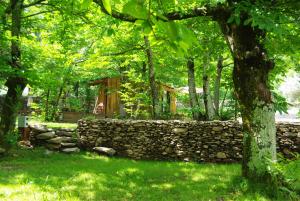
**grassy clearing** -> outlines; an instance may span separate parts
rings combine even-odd
[[[47,125],[48,128],[54,128],[52,129],[62,128],[66,128],[73,129],[77,128],[77,123],[70,123],[54,122],[47,122],[41,121],[35,118],[33,118],[29,120],[29,125]]]
[[[202,201],[230,200],[253,201],[273,201],[263,193],[264,187],[250,187],[245,180],[242,180],[240,176],[240,165],[236,164],[217,165],[215,164],[203,164],[176,162],[167,162],[137,161],[125,159],[101,157],[90,153],[82,153],[74,155],[68,155],[56,153],[50,154],[46,154],[43,149],[29,151],[24,151],[20,150],[12,157],[1,159],[0,166],[0,201],[83,201],[88,200],[125,201],[134,200],[139,201],[143,200],[148,201]],[[291,176],[300,175],[300,168],[295,169],[299,164],[298,162],[293,164]]]

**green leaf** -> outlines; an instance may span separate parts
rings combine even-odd
[[[88,9],[88,8],[92,2],[92,0],[83,0],[81,7],[81,8],[85,10]]]
[[[112,13],[111,4],[110,0],[103,0],[103,5],[106,11],[111,15]]]
[[[136,0],[132,0],[125,4],[123,8],[123,13],[125,13],[139,19],[144,19],[144,20],[148,19],[148,14],[147,10],[143,5],[143,4]]]

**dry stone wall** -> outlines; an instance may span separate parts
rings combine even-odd
[[[30,127],[30,143],[34,146],[43,146],[50,150],[56,151],[60,151],[66,153],[68,153],[79,152],[80,150],[77,145],[77,138],[75,135],[75,131],[72,129],[48,129],[47,127],[43,126],[34,126]]]
[[[166,160],[178,160],[202,162],[233,162],[240,161],[242,157],[242,136],[241,126],[238,122],[230,121],[214,121],[210,122],[182,121],[168,121],[120,120],[98,119],[96,120],[80,120],[78,123],[78,141],[80,146],[88,150],[93,150],[94,147],[106,147],[113,148],[116,152],[117,156],[127,157],[135,159]],[[281,123],[277,125],[277,134],[278,150],[288,156],[292,152],[299,152],[300,136],[300,125],[294,124],[285,124]]]

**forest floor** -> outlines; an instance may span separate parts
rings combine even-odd
[[[276,200],[273,198],[269,198],[264,191],[264,186],[250,184],[245,180],[240,177],[241,173],[241,168],[239,164],[207,164],[176,162],[142,161],[118,158],[110,158],[96,155],[92,153],[82,152],[78,154],[70,155],[55,153],[50,153],[42,149],[36,149],[32,150],[14,150],[12,156],[0,159],[0,201],[100,201],[168,201],[227,201],[231,200],[252,201],[267,201]],[[300,161],[294,161],[284,167],[284,171],[291,179],[297,179],[296,188],[300,191]],[[289,200],[281,198],[277,200]]]

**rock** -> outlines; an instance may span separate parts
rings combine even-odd
[[[103,139],[104,138],[101,137],[97,138],[97,139],[95,143],[96,148],[97,147],[101,146],[102,142],[103,144]]]
[[[51,150],[57,150],[62,146],[59,144],[47,144],[45,145],[46,147],[47,148]]]
[[[55,132],[45,132],[47,133],[43,133],[36,136],[37,139],[43,140],[47,140],[52,138],[55,137]]]
[[[26,149],[32,149],[33,147],[30,142],[31,141],[20,141],[17,143],[19,147]]]
[[[226,159],[227,157],[225,153],[223,152],[218,152],[216,156],[218,159]]]
[[[56,137],[49,140],[47,140],[47,142],[57,144],[64,143],[62,142],[68,143],[72,143],[76,141],[76,139],[69,137],[62,136],[60,137]]]
[[[61,136],[72,137],[73,135],[73,133],[72,132],[62,131],[58,131],[55,133],[59,136]]]
[[[75,147],[76,145],[76,143],[63,143],[65,142],[61,143],[61,146],[64,147]]]
[[[73,147],[75,148],[65,148],[61,150],[63,153],[76,153],[80,152],[80,149],[77,147]]]
[[[93,150],[99,154],[105,154],[103,155],[113,156],[116,152],[114,149],[105,147],[94,147]]]
[[[219,132],[223,130],[223,128],[221,127],[213,127],[212,130],[216,132]]]
[[[45,125],[33,125],[35,126],[31,127],[32,130],[39,133],[43,133],[48,132],[47,126]]]
[[[180,133],[186,133],[187,131],[187,129],[185,128],[175,128],[171,131],[177,134]]]

